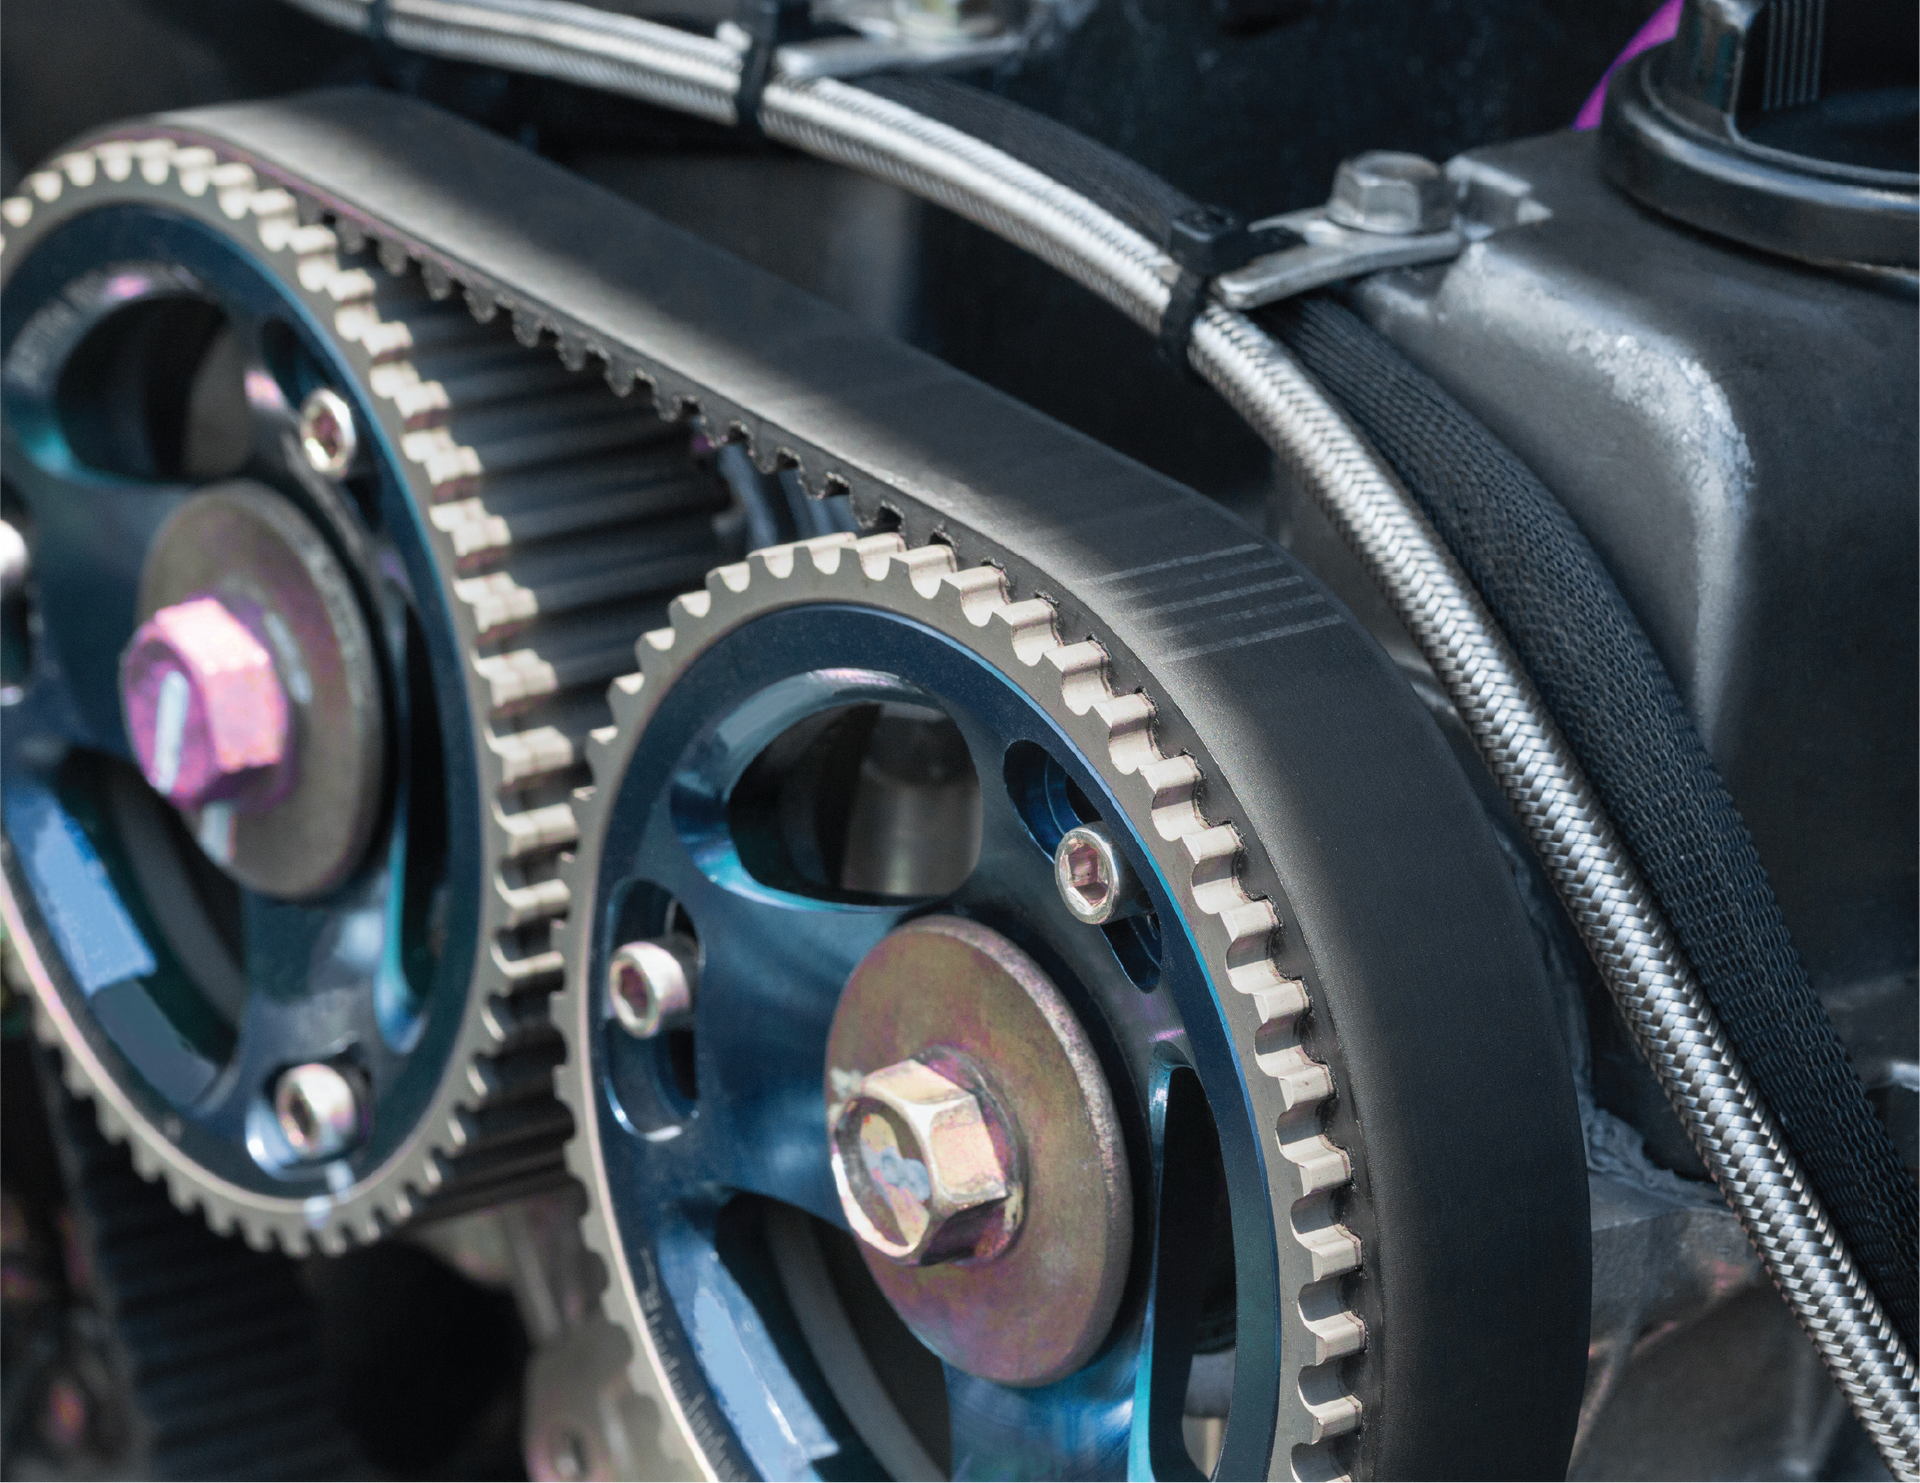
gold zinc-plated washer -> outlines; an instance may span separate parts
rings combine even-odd
[[[911,1157],[933,1151],[925,1131],[872,1162],[898,1170],[894,1208],[907,1216],[878,1243],[856,1224],[867,1266],[899,1315],[929,1347],[959,1369],[1007,1385],[1037,1387],[1074,1372],[1094,1353],[1111,1328],[1132,1255],[1133,1195],[1112,1094],[1085,1033],[1058,990],[1029,955],[994,930],[957,916],[916,918],[883,938],[854,970],[842,994],[828,1042],[827,1097],[838,1181],[847,1204],[846,1114],[918,1097],[928,1125],[943,1111],[964,1123],[971,1107],[976,1128],[954,1128],[953,1159]],[[964,1204],[952,1191],[931,1188],[947,1163],[988,1166],[966,1170],[979,1195],[996,1182],[1005,1193]],[[950,1227],[944,1248],[938,1230],[909,1230],[918,1204],[921,1224]],[[933,1199],[906,1187],[917,1163]],[[864,1139],[869,1118],[860,1114],[855,1136]],[[1025,1180],[1006,1176],[1023,1164]]]

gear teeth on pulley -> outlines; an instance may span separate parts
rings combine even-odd
[[[607,696],[616,724],[593,732],[586,751],[597,787],[581,801],[589,816],[612,804],[620,775],[656,701],[708,644],[755,613],[803,601],[864,603],[919,619],[972,645],[1063,722],[1097,760],[1143,836],[1173,848],[1159,853],[1170,884],[1192,910],[1204,955],[1216,979],[1255,1007],[1259,1028],[1241,1054],[1277,1085],[1284,1112],[1268,1132],[1288,1174],[1284,1198],[1299,1256],[1281,1263],[1305,1342],[1283,1344],[1283,1403],[1301,1408],[1290,1465],[1301,1478],[1340,1477],[1346,1469],[1331,1444],[1362,1426],[1362,1407],[1341,1364],[1366,1348],[1366,1326],[1342,1291],[1361,1270],[1360,1239],[1339,1219],[1335,1201],[1351,1188],[1352,1161],[1325,1131],[1333,1074],[1307,1053],[1299,1030],[1312,1002],[1306,983],[1282,970],[1277,953],[1285,929],[1271,900],[1248,893],[1240,876],[1245,844],[1232,824],[1210,822],[1204,808],[1206,778],[1191,755],[1165,756],[1156,739],[1154,702],[1142,691],[1115,691],[1107,651],[1096,641],[1064,642],[1054,604],[1042,598],[1014,599],[1004,573],[994,566],[959,567],[951,547],[936,543],[910,549],[898,534],[826,536],[761,550],[709,573],[704,586],[669,603],[670,625],[644,633],[636,647],[640,670],[616,679]],[[568,1166],[593,1195],[583,1226],[587,1242],[612,1275],[601,1300],[607,1320],[626,1330],[634,1348],[631,1382],[679,1423],[681,1449],[697,1444],[643,1319],[633,1276],[604,1198],[593,1096],[581,1070],[592,1062],[582,1036],[590,997],[583,974],[592,952],[582,917],[566,928],[574,970],[551,1009],[571,1052],[559,1083],[582,1131],[567,1147]],[[582,819],[583,852],[565,871],[575,893],[591,894],[601,833],[596,817]],[[798,577],[806,596],[776,591]]]
[[[951,601],[970,626],[1005,632],[1019,666],[1053,665],[1067,712],[1098,718],[1107,761],[1132,787],[1145,829],[1183,850],[1188,898],[1215,926],[1217,961],[1225,982],[1255,1005],[1261,1025],[1245,1055],[1279,1087],[1286,1111],[1271,1131],[1290,1170],[1290,1233],[1302,1256],[1292,1299],[1313,1360],[1294,1371],[1289,1385],[1307,1423],[1289,1461],[1299,1478],[1338,1478],[1345,1469],[1330,1444],[1360,1428],[1363,1412],[1341,1366],[1367,1347],[1366,1325],[1342,1297],[1342,1284],[1363,1274],[1359,1239],[1338,1217],[1336,1199],[1350,1188],[1351,1161],[1324,1131],[1332,1078],[1302,1047],[1297,1023],[1310,1007],[1306,986],[1282,973],[1273,955],[1282,927],[1270,902],[1247,895],[1236,873],[1242,843],[1231,825],[1209,825],[1200,804],[1204,781],[1191,757],[1163,757],[1153,734],[1153,704],[1143,693],[1114,693],[1104,652],[1096,642],[1062,643],[1050,604],[1039,598],[1015,602],[995,567],[958,568],[952,550],[938,543],[909,550],[898,536],[828,536],[764,551],[710,574],[705,587],[673,600],[669,627],[648,629],[635,647],[554,621],[544,646],[499,637],[474,649],[472,662],[489,719],[484,740],[496,789],[523,793],[617,771],[649,706],[643,690],[669,684],[718,598],[745,592],[757,572],[780,581],[806,566],[828,576],[858,569],[871,585],[899,583],[926,601]],[[508,496],[479,501],[477,452],[455,438],[438,400],[448,383],[404,364],[417,351],[458,343],[468,323],[489,324],[506,308],[518,343],[531,346],[550,333],[563,367],[574,371],[597,360],[616,395],[645,385],[661,419],[672,424],[701,417],[697,398],[616,361],[600,346],[564,336],[490,291],[463,287],[446,265],[419,252],[419,277],[436,305],[461,290],[467,316],[446,304],[415,325],[375,313],[357,270],[312,271],[323,290],[341,277],[335,326],[376,366],[395,368],[383,384],[433,490],[429,516],[449,571],[488,570],[488,552],[514,549]],[[564,954],[550,944],[556,917],[548,914],[530,936],[512,928],[496,934],[487,954],[498,992],[482,1010],[490,1044],[511,1025],[552,1013],[569,1045],[568,1008],[579,988],[547,999],[563,978]],[[181,185],[192,196],[215,190],[225,215],[262,219],[261,240],[289,241],[299,225],[294,197],[282,190],[259,191],[251,168],[197,147],[183,150]],[[630,1378],[662,1407],[664,1455],[697,1463],[666,1431],[667,1417],[692,1436],[649,1335],[626,1331],[636,1350]],[[62,174],[78,185],[96,169],[76,154],[27,179],[28,194],[0,203],[0,224],[24,228],[39,201],[58,199]],[[90,152],[107,178],[124,180],[135,165],[164,179],[172,141],[107,141]],[[598,1176],[592,1135],[579,1136],[592,1109],[563,1074],[560,1086],[579,1126],[566,1147],[566,1165],[592,1191]],[[584,1224],[589,1244],[614,1273],[626,1269],[597,1197]],[[418,249],[353,230],[390,273],[409,270]],[[562,853],[552,863],[569,908],[581,867]],[[593,839],[578,815],[596,806],[593,788],[568,788],[578,834]],[[607,712],[581,700],[595,684],[608,682]],[[826,470],[809,486],[826,493],[845,486]],[[609,1320],[626,1327],[610,1286],[603,1299]]]
[[[380,1236],[429,1210],[442,1215],[531,1193],[562,1178],[560,1151],[572,1121],[552,1096],[551,1075],[563,1051],[545,1007],[564,970],[552,933],[571,901],[561,866],[578,836],[574,793],[586,780],[585,739],[609,720],[604,690],[630,664],[636,635],[660,621],[665,596],[701,579],[720,551],[712,518],[726,503],[723,488],[689,461],[686,431],[621,398],[634,382],[582,375],[589,347],[561,344],[559,360],[527,353],[542,333],[523,313],[501,323],[496,300],[474,292],[452,302],[455,283],[436,263],[416,263],[405,245],[320,221],[315,207],[210,148],[152,139],[110,139],[60,157],[0,205],[0,222],[16,233],[66,193],[140,180],[210,204],[298,287],[360,368],[364,387],[391,416],[391,434],[436,561],[465,662],[481,779],[485,882],[473,988],[455,1048],[418,1136],[380,1172],[343,1197],[321,1196],[282,1212],[197,1174],[133,1108],[84,1067],[48,1013],[35,1016],[44,1038],[59,1050],[68,1086],[93,1100],[104,1133],[128,1145],[143,1177],[165,1179],[176,1205],[199,1208],[216,1232],[239,1231],[252,1246],[336,1252]]]

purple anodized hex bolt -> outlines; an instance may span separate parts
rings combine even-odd
[[[160,609],[137,631],[121,660],[121,700],[137,760],[150,786],[178,807],[191,810],[238,795],[285,759],[290,745],[289,705],[267,648],[219,598],[201,595]]]

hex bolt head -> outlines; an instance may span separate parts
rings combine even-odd
[[[1454,212],[1454,186],[1439,165],[1421,155],[1390,151],[1372,151],[1344,160],[1337,170],[1326,214],[1333,223],[1355,230],[1386,235],[1416,235],[1443,231],[1452,224]]]
[[[120,674],[123,711],[137,761],[150,786],[175,805],[188,810],[240,795],[287,760],[291,739],[289,704],[268,649],[219,598],[201,595],[160,609],[139,629],[122,657]]]
[[[894,17],[907,40],[928,43],[951,43],[978,39],[997,34],[1004,23],[990,0],[892,0]]]
[[[981,1080],[961,1068],[956,1058],[942,1056],[939,1069],[916,1057],[864,1076],[835,1113],[830,1138],[832,1169],[844,1211],[856,1236],[872,1250],[900,1265],[925,1266],[957,1260],[988,1261],[1010,1246],[1023,1212],[1018,1136],[997,1111]]]
[[[1063,901],[1078,920],[1095,926],[1138,913],[1149,905],[1144,889],[1105,824],[1095,823],[1077,826],[1063,836],[1055,852],[1055,881]]]
[[[281,1132],[294,1153],[303,1161],[312,1162],[334,1158],[360,1142],[365,1132],[359,1092],[352,1081],[337,1068],[321,1061],[292,1066],[278,1078],[274,1093],[274,1110]]]
[[[694,940],[679,933],[629,942],[616,949],[609,960],[607,988],[610,1007],[623,1029],[635,1038],[649,1039],[684,1022],[692,1011],[698,976],[698,952]]]
[[[313,390],[302,402],[299,419],[299,434],[304,455],[315,472],[327,478],[338,478],[349,469],[358,450],[358,433],[352,410],[346,400],[330,388],[323,387]]]

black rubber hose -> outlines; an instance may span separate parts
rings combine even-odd
[[[1346,307],[1317,296],[1275,306],[1259,316],[1349,414],[1417,499],[1504,629],[1582,764],[1658,901],[1753,1080],[1867,1280],[1910,1347],[1915,1346],[1917,1270],[1920,1266],[1920,1199],[1792,945],[1772,888],[1743,820],[1656,652],[1597,554],[1559,502],[1495,436]]]

